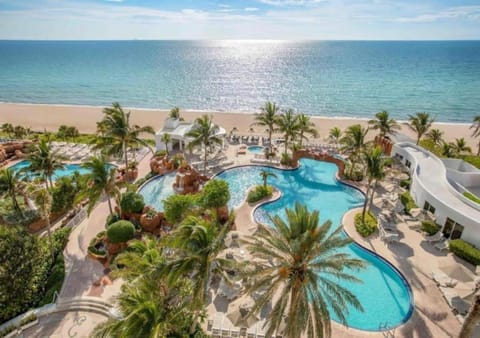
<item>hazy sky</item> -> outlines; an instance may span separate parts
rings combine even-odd
[[[0,39],[386,39],[480,39],[480,0],[432,0],[428,1],[374,0],[235,0],[228,1],[205,0],[0,0]]]

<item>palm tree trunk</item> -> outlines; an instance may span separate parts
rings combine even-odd
[[[418,135],[417,138],[416,145],[420,145],[419,144],[421,138],[421,135]]]
[[[366,221],[365,220],[365,217],[367,206],[369,199],[369,195],[371,188],[371,182],[369,181],[367,186],[367,190],[365,196],[365,200],[363,205],[362,216],[362,222]]]
[[[285,145],[284,152],[285,156],[287,155],[288,143],[288,137],[289,136],[285,135]]]
[[[477,293],[474,298],[472,305],[466,317],[459,335],[459,338],[471,338],[473,334],[473,331],[480,320],[480,293]]]
[[[207,161],[207,146],[205,143],[204,148],[204,175],[206,175]]]
[[[113,215],[113,211],[111,202],[110,197],[108,194],[106,194],[107,198],[108,205],[109,209],[110,215]]]
[[[123,148],[124,157],[125,165],[125,170],[127,170],[128,166],[128,156],[126,142],[124,141],[122,146]]]
[[[50,188],[53,188],[53,184],[51,176],[48,176],[49,184],[50,184]]]
[[[269,127],[269,146],[272,151],[272,127]]]
[[[303,133],[304,135],[303,129],[300,133],[300,140],[299,144],[300,148],[302,148],[303,142]]]
[[[50,215],[48,214],[47,213],[45,220],[46,220],[47,228],[47,233],[49,241],[50,253],[52,257],[52,263],[54,262],[55,258],[53,246],[53,243],[51,233]]]
[[[375,186],[373,186],[372,189],[371,195],[368,208],[367,207],[367,212],[369,212],[371,210],[373,203],[375,192]],[[376,183],[375,184],[376,186]]]
[[[479,140],[477,152],[477,156],[480,156],[480,142]]]

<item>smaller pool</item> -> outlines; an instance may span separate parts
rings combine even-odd
[[[88,169],[82,168],[80,164],[66,164],[63,169],[55,170],[54,174],[52,178],[54,180],[58,179],[65,176],[72,176],[76,172],[82,175],[86,174],[90,172]],[[30,166],[30,161],[24,160],[10,167],[9,169],[17,172],[21,170]],[[37,177],[38,175],[32,172],[24,172],[25,178],[31,179]]]
[[[261,146],[250,146],[247,148],[249,152],[257,154],[260,154],[264,152],[264,148]]]
[[[174,194],[173,184],[176,179],[176,173],[171,173],[166,175],[160,176],[149,181],[140,188],[139,192],[144,198],[145,203],[150,206],[154,207],[158,211],[164,211],[163,200]]]

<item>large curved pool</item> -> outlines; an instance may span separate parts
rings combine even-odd
[[[338,182],[335,177],[338,168],[334,164],[306,159],[302,159],[299,169],[286,171],[272,168],[267,168],[275,173],[278,178],[269,178],[269,183],[279,189],[282,193],[282,197],[277,201],[263,205],[255,210],[254,217],[258,222],[269,223],[267,214],[285,216],[284,211],[285,207],[292,207],[296,201],[307,205],[310,210],[320,210],[321,222],[330,219],[334,225],[340,225],[343,214],[350,209],[362,205],[364,198],[360,192],[353,188]],[[413,301],[409,287],[404,279],[391,265],[375,254],[355,244],[352,244],[341,250],[353,256],[368,262],[367,268],[354,274],[364,283],[359,284],[342,281],[341,283],[357,296],[364,308],[364,313],[351,308],[347,319],[348,325],[357,329],[373,331],[389,329],[404,323],[411,315]],[[249,187],[261,183],[260,171],[268,167],[256,166],[246,166],[229,169],[215,177],[226,180],[229,184],[231,193],[229,207],[234,208],[241,204]],[[339,321],[332,310],[331,315],[334,320]]]
[[[79,164],[65,164],[63,168],[55,170],[52,179],[55,180],[67,176],[71,176],[77,173],[83,175],[89,173],[91,170],[84,168]],[[26,170],[30,165],[30,160],[23,160],[8,168],[14,172],[18,172],[22,170]],[[29,171],[24,171],[21,175],[28,179],[33,179],[39,175]],[[113,166],[112,164],[108,164],[109,168]]]

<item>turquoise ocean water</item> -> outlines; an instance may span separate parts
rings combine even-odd
[[[254,112],[266,100],[274,100],[284,107],[294,108],[312,115],[352,117],[370,117],[374,111],[385,109],[398,119],[406,119],[407,115],[419,111],[427,111],[435,115],[438,121],[451,122],[470,122],[480,108],[480,41],[381,42],[367,41],[334,41],[296,42],[274,41],[0,41],[0,101],[14,102],[95,105],[108,105],[114,101],[120,101],[124,106],[150,108],[168,108],[177,105],[185,109]]]

